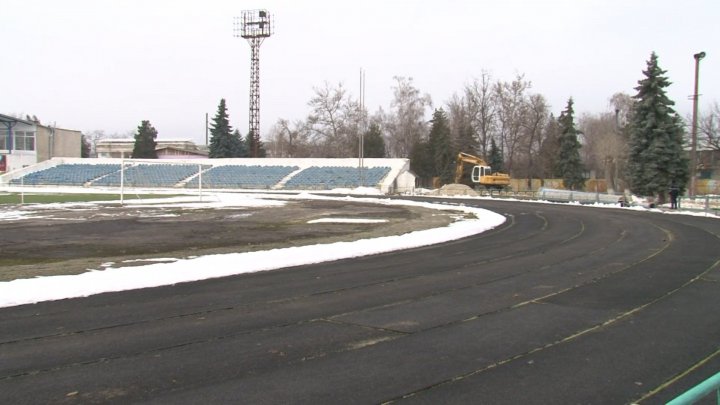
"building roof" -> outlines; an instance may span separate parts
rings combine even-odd
[[[29,125],[38,124],[35,122],[18,118],[2,114],[0,114],[0,122],[7,123],[17,123],[17,122]]]

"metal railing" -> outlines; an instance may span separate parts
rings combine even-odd
[[[708,215],[720,216],[720,196],[714,195],[705,195],[707,196],[685,197],[679,198],[678,207],[680,209],[700,212],[704,212]]]
[[[694,387],[667,403],[667,405],[686,405],[693,404],[705,398],[714,392],[716,399],[716,403],[720,404],[720,372],[711,377]]]

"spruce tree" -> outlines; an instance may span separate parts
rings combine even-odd
[[[217,112],[213,120],[210,131],[211,135],[209,150],[209,158],[229,158],[233,157],[237,150],[237,146],[233,143],[233,137],[232,128],[229,123],[229,119],[225,99],[221,99]]]
[[[454,173],[454,164],[452,147],[451,142],[451,131],[449,125],[447,116],[443,109],[435,109],[431,122],[432,124],[429,136],[429,145],[434,165],[434,176],[439,177],[442,183],[449,183],[453,181]]]
[[[420,178],[422,183],[427,185],[429,181],[434,175],[434,163],[430,146],[426,140],[420,140],[413,145],[410,154],[410,169]]]
[[[584,169],[580,155],[580,150],[581,146],[577,136],[581,133],[575,128],[574,118],[573,101],[570,97],[565,110],[561,114],[558,120],[560,131],[558,157],[556,163],[556,175],[562,178],[566,189],[575,190],[583,190],[585,181],[584,178]]]
[[[491,143],[489,153],[489,157],[487,160],[492,172],[503,172],[503,161],[502,154],[496,143],[495,139],[491,137]]]
[[[156,144],[157,133],[156,129],[152,126],[148,120],[143,120],[137,130],[137,132],[134,137],[135,140],[132,154],[132,158],[143,159],[157,159],[157,154],[156,150],[157,142]]]
[[[479,143],[475,135],[473,127],[471,123],[464,120],[462,120],[459,124],[454,141],[455,149],[456,152],[462,152],[474,155],[478,155],[478,149]]]
[[[244,158],[249,156],[248,150],[247,146],[238,129],[235,129],[232,135],[232,142],[231,142],[233,150],[232,157],[239,158]]]
[[[548,121],[543,130],[543,140],[540,148],[541,168],[541,179],[550,178],[555,177],[555,173],[557,165],[558,152],[560,141],[560,128],[558,120],[554,116],[553,114],[550,114]]]
[[[630,136],[629,141],[628,180],[634,193],[647,196],[659,196],[662,203],[668,189],[673,185],[683,191],[689,179],[688,159],[683,152],[683,122],[673,108],[674,102],[667,97],[665,89],[671,84],[665,76],[666,72],[659,67],[657,55],[653,52],[647,64],[647,70],[643,71],[645,78],[639,81],[639,85],[635,89],[639,92],[634,96],[635,102],[629,127]]]
[[[256,136],[250,131],[245,138],[245,145],[248,152],[248,157],[255,157],[262,158],[266,157],[266,152],[264,148],[264,144],[263,143],[258,136]]]
[[[363,144],[363,156],[369,158],[385,158],[386,156],[385,144],[380,127],[377,123],[372,123],[368,130],[364,135]]]
[[[91,153],[91,146],[90,142],[88,138],[84,133],[81,137],[81,157],[84,158],[89,158]]]

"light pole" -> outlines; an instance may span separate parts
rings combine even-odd
[[[699,93],[698,95],[699,83],[699,68],[700,60],[706,56],[706,52],[700,52],[693,55],[695,62],[695,77],[693,99],[693,110],[691,136],[691,177],[690,196],[694,197],[696,193],[697,181],[697,123],[698,101]]]

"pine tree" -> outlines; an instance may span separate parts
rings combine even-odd
[[[262,158],[266,157],[266,152],[264,148],[264,145],[260,138],[256,136],[250,131],[245,138],[245,145],[247,149],[249,157],[255,157]]]
[[[138,128],[137,132],[134,137],[135,141],[132,154],[132,158],[143,159],[157,159],[156,145],[157,131],[148,120],[143,120]]]
[[[665,76],[666,72],[659,67],[657,55],[653,52],[647,64],[647,70],[643,71],[645,78],[639,81],[639,86],[635,88],[638,92],[634,97],[635,102],[629,127],[630,134],[629,145],[628,178],[632,190],[635,194],[650,196],[658,195],[663,202],[667,190],[673,185],[683,191],[689,179],[688,159],[683,152],[683,125],[681,119],[672,107],[675,103],[666,96],[665,89],[671,84]]]
[[[90,142],[88,138],[84,133],[81,137],[81,157],[84,158],[89,158],[91,153],[91,146]]]
[[[229,158],[233,157],[237,150],[237,146],[233,143],[232,128],[229,123],[229,119],[225,99],[221,99],[217,112],[213,120],[210,131],[211,135],[209,150],[209,158]]]
[[[540,148],[541,168],[542,172],[540,177],[542,179],[555,177],[560,139],[560,128],[558,120],[554,117],[553,113],[549,115],[548,121],[543,130],[543,141]]]
[[[585,181],[584,178],[584,169],[580,155],[580,150],[581,146],[578,139],[579,131],[575,128],[574,118],[573,101],[570,97],[565,110],[561,114],[558,120],[560,129],[558,158],[556,162],[556,175],[562,178],[564,183],[565,188],[572,190],[583,190]]]
[[[474,155],[478,155],[479,143],[477,139],[472,125],[469,121],[461,120],[454,140],[455,152],[462,152]]]
[[[412,172],[413,172],[421,179],[421,183],[428,185],[430,180],[434,175],[434,163],[429,143],[425,140],[420,140],[413,145],[410,154],[410,167]]]
[[[232,142],[231,142],[233,150],[232,157],[238,158],[242,158],[249,157],[249,154],[247,146],[238,129],[234,129],[236,130],[232,133]]]
[[[493,173],[496,172],[503,172],[503,161],[502,154],[496,143],[495,139],[491,137],[491,143],[489,153],[489,158],[487,159]]]
[[[439,177],[442,183],[449,183],[453,181],[454,173],[454,167],[453,154],[451,142],[451,131],[449,125],[447,116],[443,109],[435,109],[431,122],[432,124],[429,136],[429,145],[434,165],[434,171],[433,176]]]
[[[380,127],[377,123],[372,123],[368,130],[364,135],[363,144],[363,156],[369,158],[385,158],[386,156],[385,144]]]

